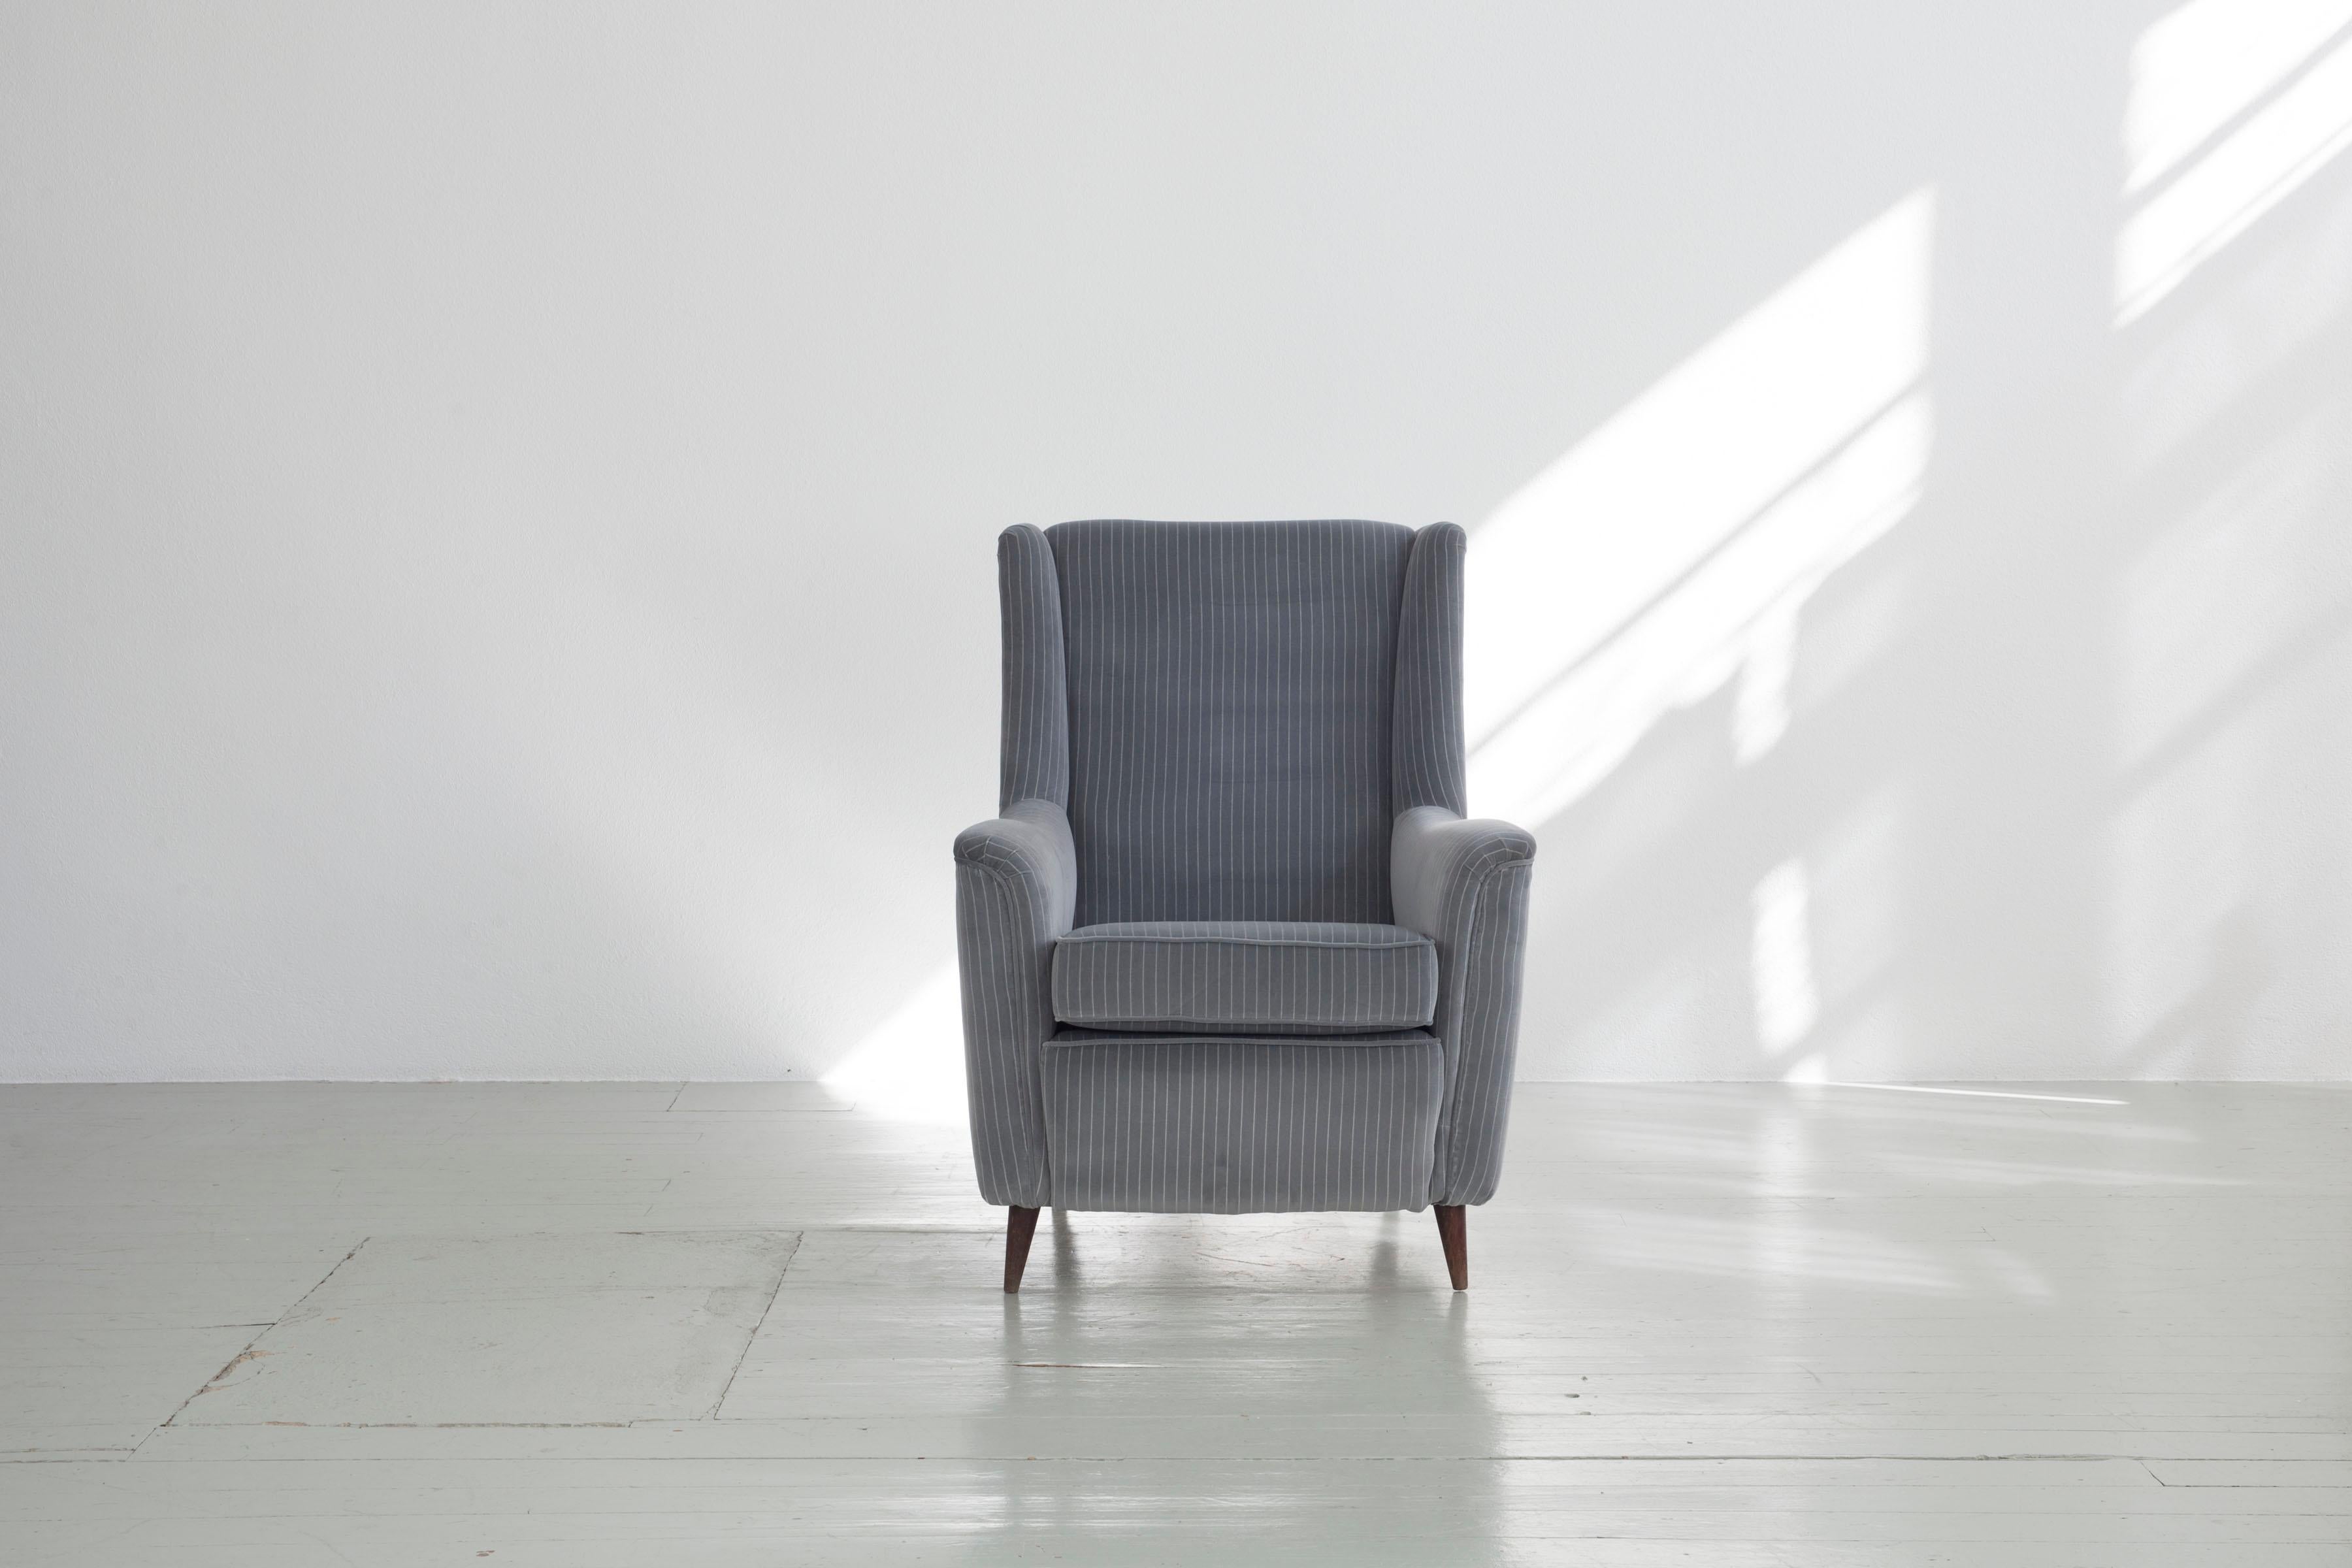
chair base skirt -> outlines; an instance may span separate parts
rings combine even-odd
[[[1058,1046],[1044,1053],[1043,1086],[1054,1205],[1072,1210],[1209,1214],[1419,1210],[1429,1203],[1437,1119],[1444,1090],[1442,1047],[1424,1037],[1389,1044],[1183,1042]]]

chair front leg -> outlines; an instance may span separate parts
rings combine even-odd
[[[1038,1208],[1014,1205],[1009,1208],[1005,1254],[1003,1290],[1007,1294],[1018,1294],[1040,1212]]]
[[[1466,1235],[1466,1207],[1449,1204],[1433,1205],[1452,1287],[1456,1292],[1468,1289],[1468,1266]]]

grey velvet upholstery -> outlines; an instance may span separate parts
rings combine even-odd
[[[1465,537],[1460,527],[1440,524],[1416,532],[1402,586],[1391,748],[1391,809],[1397,813],[1420,805],[1439,806],[1466,816],[1466,760],[1465,752],[1462,645]]]
[[[1066,680],[1060,593],[1051,550],[1042,531],[1028,525],[1006,529],[999,542],[1000,597],[1003,608],[1003,682],[1000,811],[1024,800],[1042,800],[1066,809],[1070,795]]]
[[[1066,1025],[1182,1033],[1353,1034],[1426,1026],[1434,1016],[1438,981],[1434,942],[1425,934],[1386,924],[1256,921],[1149,921],[1097,925],[1071,931],[1055,946],[1052,1000],[1056,1018]]]
[[[1529,883],[1535,843],[1525,830],[1496,820],[1465,820],[1439,806],[1419,806],[1400,814],[1395,826],[1394,880],[1398,923],[1434,938],[1441,956],[1440,988],[1433,1029],[1444,1043],[1446,1110],[1440,1126],[1430,1202],[1480,1205],[1492,1195],[1499,1177],[1514,1065]]]
[[[1050,998],[1052,953],[1056,939],[1069,929],[1076,883],[1076,864],[1063,808],[1045,800],[1023,800],[1004,807],[1004,816],[965,830],[955,841],[958,945],[968,1085],[976,1167],[982,1190],[991,1203],[1038,1207],[1050,1202],[1040,1082],[1043,1041],[1055,1030]]]
[[[1370,1046],[1187,1040],[1155,1044],[1087,1044],[1045,1052],[1045,1101],[1056,1204],[1068,1209],[1212,1213],[1416,1209],[1425,1203],[1443,1098],[1443,1061],[1433,1040]]]
[[[1070,820],[1081,867],[1079,926],[1160,919],[1387,922],[1390,729],[1400,601],[1412,533],[1381,523],[1211,524],[1083,522],[1061,524],[1047,533],[1059,568],[1069,707]]]
[[[1467,820],[1462,698],[1463,531],[1354,521],[1240,524],[1095,521],[1007,530],[1000,542],[1004,683],[1000,815],[957,838],[958,931],[975,1158],[982,1196],[995,1204],[1188,1212],[1406,1208],[1486,1201],[1499,1177],[1516,1037],[1532,838],[1509,824]]]
[[[1186,1044],[1211,1042],[1265,1047],[1304,1043],[1334,1047],[1405,1044],[1435,1044],[1435,1037],[1425,1028],[1399,1029],[1323,1037],[1278,1036],[1234,1031],[1203,1032],[1094,1028],[1061,1023],[1045,1043],[1047,1049],[1093,1044],[1123,1045],[1152,1043]]]

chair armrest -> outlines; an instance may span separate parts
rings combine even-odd
[[[976,1168],[985,1201],[1035,1208],[1050,1203],[1039,1056],[1054,1027],[1049,976],[1054,945],[1074,919],[1077,869],[1074,846],[1064,808],[1046,800],[1015,801],[999,817],[969,827],[955,839],[958,941],[968,1090]]]
[[[1074,917],[1076,885],[1076,847],[1063,807],[1043,799],[1025,799],[1008,805],[1002,816],[972,826],[957,836],[952,852],[960,867],[983,868],[1023,883],[1028,893],[1037,926],[1051,940],[1069,931]]]
[[[1433,938],[1443,946],[1446,939],[1445,911],[1448,900],[1457,897],[1500,867],[1533,861],[1536,842],[1527,830],[1496,819],[1465,819],[1440,806],[1418,806],[1399,815],[1391,833],[1391,896],[1396,923]]]
[[[1498,1179],[1511,1088],[1527,931],[1528,895],[1536,843],[1527,830],[1497,819],[1465,819],[1442,806],[1416,806],[1399,815],[1391,833],[1391,901],[1396,923],[1433,938],[1438,951],[1439,991],[1433,1027],[1444,1044],[1446,1084],[1430,1201],[1450,1205],[1483,1203],[1491,1195]]]

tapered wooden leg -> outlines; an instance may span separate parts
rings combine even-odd
[[[1006,1241],[1003,1290],[1009,1294],[1018,1292],[1039,1215],[1038,1208],[1010,1206]]]
[[[1433,1205],[1453,1289],[1460,1292],[1468,1289],[1468,1266],[1466,1235],[1466,1211],[1463,1205]]]

